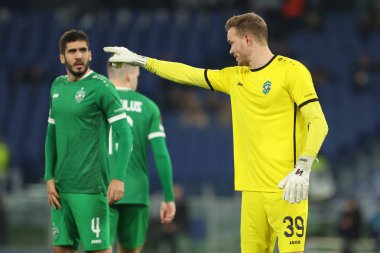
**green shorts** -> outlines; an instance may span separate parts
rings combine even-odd
[[[105,250],[110,248],[109,235],[109,207],[107,197],[105,196],[93,194],[76,194],[60,193],[60,201],[62,209],[52,209],[52,235],[53,245],[58,246],[71,246],[75,249],[79,249],[79,244],[83,245],[83,250],[87,251],[100,250]]]
[[[112,246],[114,242],[116,234],[120,245],[127,249],[132,250],[144,245],[148,227],[149,219],[149,207],[145,205],[137,204],[120,204],[116,205],[112,205],[110,208],[110,233],[111,237],[110,241]]]

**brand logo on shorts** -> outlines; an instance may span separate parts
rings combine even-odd
[[[296,240],[294,241],[290,241],[290,245],[299,244],[300,244],[300,240]]]
[[[78,103],[82,102],[82,101],[85,97],[85,92],[83,87],[78,91],[77,92],[75,96],[75,101]]]
[[[271,88],[271,83],[270,81],[266,81],[263,85],[263,87],[262,91],[264,95],[266,95],[270,92]]]
[[[102,240],[100,239],[93,239],[92,241],[91,239],[91,244],[101,244],[102,242]]]
[[[58,238],[58,234],[59,232],[57,227],[54,222],[52,225],[52,234],[53,240],[56,240]]]

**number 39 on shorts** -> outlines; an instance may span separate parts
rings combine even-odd
[[[284,235],[287,237],[291,237],[295,236],[299,237],[303,237],[305,233],[304,219],[300,216],[293,217],[289,216],[285,216],[283,219],[283,223],[287,226],[286,227],[284,231]]]

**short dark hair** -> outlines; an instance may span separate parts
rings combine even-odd
[[[242,36],[247,33],[250,33],[254,35],[258,40],[267,44],[268,42],[268,29],[266,24],[262,17],[253,12],[249,12],[251,13],[247,13],[240,15],[234,16],[227,20],[225,27],[227,33],[229,29],[233,27],[237,29],[238,34]]]
[[[67,43],[71,42],[80,41],[85,41],[88,47],[89,45],[89,40],[87,35],[84,31],[72,29],[68,31],[64,32],[60,38],[59,43],[59,49],[61,54],[64,54],[66,47]]]

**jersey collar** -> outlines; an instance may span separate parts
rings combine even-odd
[[[263,69],[269,65],[277,56],[278,55],[274,55],[266,64],[261,67],[253,69],[251,69],[251,72],[259,71],[259,70]]]
[[[79,79],[78,80],[78,81],[83,79],[87,77],[94,72],[93,70],[89,70],[86,74]]]
[[[73,82],[76,82],[84,79],[93,73],[95,72],[93,70],[89,70],[86,74],[79,79]],[[67,74],[66,77],[67,81],[71,83],[73,81],[69,81],[68,76]]]
[[[132,89],[128,87],[116,87],[116,90],[123,91],[131,91]]]

